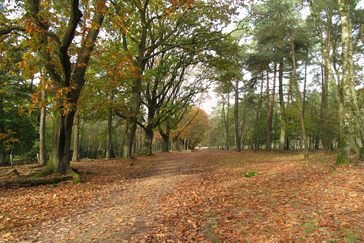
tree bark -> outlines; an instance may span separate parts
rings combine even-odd
[[[337,159],[337,164],[344,164],[349,162],[349,155],[350,147],[352,147],[358,157],[362,158],[362,151],[356,142],[355,133],[360,134],[362,133],[362,128],[360,120],[360,112],[359,112],[356,94],[354,78],[354,74],[352,29],[350,18],[350,8],[348,3],[342,0],[338,0],[341,23],[342,51],[342,59],[343,63],[342,67],[343,71],[342,82],[342,97],[344,112],[345,112],[340,123],[340,128],[341,132],[340,137],[339,151]]]
[[[43,104],[42,104],[40,116],[39,133],[39,164],[44,166],[47,163],[46,158],[45,134],[46,116],[46,105],[44,101],[45,101],[46,93],[44,89],[43,88],[41,92],[42,100]]]
[[[262,76],[260,88],[260,93],[259,97],[257,110],[256,115],[254,130],[255,130],[254,133],[251,149],[258,150],[259,148],[259,135],[258,135],[260,116],[261,110],[263,98],[263,78]]]
[[[239,82],[240,81],[236,80],[235,87],[235,96],[234,111],[235,129],[236,150],[236,151],[240,152],[241,150],[241,142],[239,130]]]
[[[293,82],[293,86],[295,90],[296,96],[296,101],[298,104],[299,109],[300,113],[301,131],[304,147],[304,158],[307,159],[309,158],[308,146],[308,142],[306,132],[304,117],[304,108],[303,104],[304,100],[302,100],[301,92],[300,92],[298,84],[296,68],[295,49],[293,40],[291,40],[292,58],[293,67],[294,75]]]
[[[285,148],[286,130],[286,125],[287,121],[286,117],[284,100],[283,87],[283,69],[284,61],[282,57],[280,61],[279,72],[279,96],[280,108],[281,124],[281,128],[279,144],[279,150],[281,153],[284,152]]]
[[[266,151],[270,152],[271,150],[271,143],[272,143],[271,139],[272,125],[273,120],[274,102],[275,92],[276,72],[276,64],[274,64],[274,75],[273,80],[272,93],[270,97],[269,92],[269,74],[267,70],[267,74],[267,118],[267,134],[266,147]]]
[[[169,152],[169,132],[165,132],[161,131],[163,132],[160,131],[161,137],[162,135],[163,141],[162,152]]]
[[[79,160],[79,147],[80,135],[79,131],[80,127],[80,121],[79,114],[77,111],[75,115],[74,133],[73,146],[73,150],[72,161],[76,161],[75,162]]]
[[[223,101],[222,114],[222,119],[224,127],[225,133],[225,149],[228,150],[230,149],[230,139],[229,134],[228,117],[228,111],[227,112],[227,114],[226,115],[225,108],[225,103],[224,94],[222,94]],[[229,103],[227,100],[227,110],[228,110],[229,110]]]
[[[151,125],[147,125],[147,127],[145,129],[145,136],[143,146],[143,154],[148,155],[152,155],[152,149],[154,133],[153,129]]]
[[[330,129],[328,111],[329,113],[328,106],[328,90],[329,74],[327,66],[332,64],[327,63],[327,59],[324,59],[324,64],[322,84],[321,108],[322,139],[323,149],[325,153],[328,153],[331,149],[332,140],[332,136],[330,133]],[[322,48],[326,48],[326,52],[329,53],[331,48],[331,24],[332,26],[331,14],[327,13],[328,15],[327,25],[326,32],[326,44],[327,45]]]
[[[1,165],[8,165],[10,164],[10,160],[9,159],[8,153],[6,153],[6,149],[4,145],[3,141],[0,137],[0,145]],[[5,133],[4,123],[3,122],[4,112],[4,108],[3,92],[0,92],[0,133]]]
[[[111,158],[112,142],[112,131],[113,117],[113,113],[111,109],[110,108],[108,119],[107,133],[106,140],[106,152],[105,157],[106,159],[110,159]]]

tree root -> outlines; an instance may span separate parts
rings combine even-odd
[[[19,173],[16,169],[13,168],[13,169],[5,173],[0,175],[0,177],[4,176],[8,176],[13,173],[19,177],[21,177]]]

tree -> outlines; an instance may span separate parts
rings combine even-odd
[[[33,88],[34,87],[32,79],[25,80],[18,65],[26,51],[20,40],[12,35],[8,31],[0,36],[0,123],[0,148],[1,164],[10,165],[11,159],[14,155],[31,156],[35,158],[37,151],[32,148],[37,146],[37,133],[36,129],[38,125],[37,119],[39,114],[36,112],[32,114],[25,114],[31,102],[31,96],[34,91]],[[0,26],[3,26],[7,20],[1,11],[0,18]]]
[[[220,42],[215,45],[214,49],[216,52],[216,56],[211,57],[210,64],[209,62],[210,67],[209,72],[213,72],[216,74],[211,77],[217,82],[219,86],[222,86],[220,90],[223,100],[223,104],[225,104],[224,93],[225,89],[228,97],[227,100],[227,117],[225,120],[225,126],[227,142],[227,147],[229,147],[230,140],[229,137],[229,129],[227,121],[229,116],[229,93],[231,88],[234,92],[234,123],[236,151],[241,151],[241,142],[239,124],[239,95],[240,89],[239,84],[242,80],[242,69],[244,65],[244,56],[243,58],[244,47],[239,45],[239,39],[229,36],[229,37]],[[222,113],[223,119],[225,116],[225,110],[223,105]]]
[[[192,84],[185,85],[188,81],[185,73],[192,69],[191,65],[196,65],[198,62],[197,54],[201,51],[197,50],[179,50],[175,49],[167,52],[161,53],[161,55],[150,59],[148,70],[146,72],[146,87],[142,95],[142,103],[147,109],[146,120],[141,126],[145,131],[145,136],[143,149],[143,153],[148,155],[152,154],[152,146],[154,130],[159,126],[167,119],[175,114],[176,110],[171,104],[176,103],[183,105],[187,105],[193,98],[196,94],[206,89],[205,85],[200,81],[197,80]]]
[[[180,142],[184,144],[184,149],[188,149],[192,150],[201,143],[204,139],[206,135],[208,128],[208,117],[206,113],[202,110],[194,106],[183,118],[176,128],[175,132],[175,136]]]
[[[350,148],[353,148],[358,157],[362,157],[362,153],[361,149],[356,142],[354,130],[362,134],[362,125],[360,119],[359,110],[356,95],[354,79],[353,52],[353,42],[351,30],[352,28],[350,16],[352,6],[346,1],[337,0],[337,4],[338,12],[340,16],[341,24],[342,59],[342,74],[341,78],[336,67],[334,72],[333,63],[329,53],[328,42],[325,42],[325,37],[322,29],[317,17],[317,9],[315,4],[313,1],[309,1],[311,13],[315,24],[321,46],[321,51],[329,76],[339,108],[340,133],[339,148],[337,159],[337,164],[344,164],[349,162],[349,158]]]
[[[43,174],[58,172],[62,174],[71,174],[75,179],[75,181],[80,181],[81,177],[70,168],[70,151],[72,128],[77,103],[80,93],[85,82],[85,73],[107,8],[104,0],[99,0],[91,7],[87,5],[81,6],[79,0],[74,0],[69,3],[42,3],[37,0],[27,0],[25,4],[21,5],[23,8],[23,14],[22,19],[25,24],[24,26],[18,26],[14,25],[1,29],[0,33],[5,34],[13,33],[19,31],[23,31],[29,38],[28,44],[31,50],[37,50],[41,59],[42,64],[47,71],[49,77],[57,89],[55,96],[54,105],[55,110],[53,119],[55,123],[54,129],[53,146],[50,160],[47,164],[47,168],[40,173]],[[81,42],[77,42],[76,34],[80,34]],[[78,27],[82,27],[81,32],[77,31]],[[84,25],[80,25],[82,19]],[[72,64],[72,60],[77,60],[73,63]],[[79,9],[83,9],[84,13]]]
[[[124,48],[125,52],[130,54],[138,71],[136,77],[132,79],[132,86],[129,110],[129,116],[127,120],[123,149],[123,158],[131,158],[132,146],[134,139],[142,101],[141,95],[143,90],[143,77],[148,60],[166,51],[181,47],[188,48],[194,48],[196,44],[204,44],[207,48],[209,43],[218,40],[222,38],[221,29],[229,20],[229,16],[236,13],[237,5],[235,1],[214,2],[198,1],[188,1],[190,0],[166,2],[162,1],[136,0],[128,4],[121,2],[116,2],[115,6],[117,10],[127,9],[127,20],[124,15],[121,15],[121,34],[123,38]],[[132,35],[126,35],[131,31]]]

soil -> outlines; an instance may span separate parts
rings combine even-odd
[[[104,197],[102,201],[94,201],[84,213],[60,218],[53,222],[46,222],[41,225],[33,235],[29,235],[27,241],[32,242],[56,242],[77,242],[83,242],[87,241],[102,242],[142,242],[150,227],[152,227],[161,211],[160,201],[163,196],[171,193],[181,180],[185,179],[185,175],[200,171],[197,161],[201,160],[203,153],[193,152],[195,153],[185,152],[183,153],[170,153],[167,158],[163,154],[163,160],[157,162],[155,167],[140,178],[133,179],[125,181],[122,185],[115,185],[115,190],[109,193]]]

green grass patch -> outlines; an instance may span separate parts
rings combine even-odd
[[[240,172],[237,174],[241,177],[249,178],[255,176],[257,173],[254,171],[242,171],[244,172]]]

